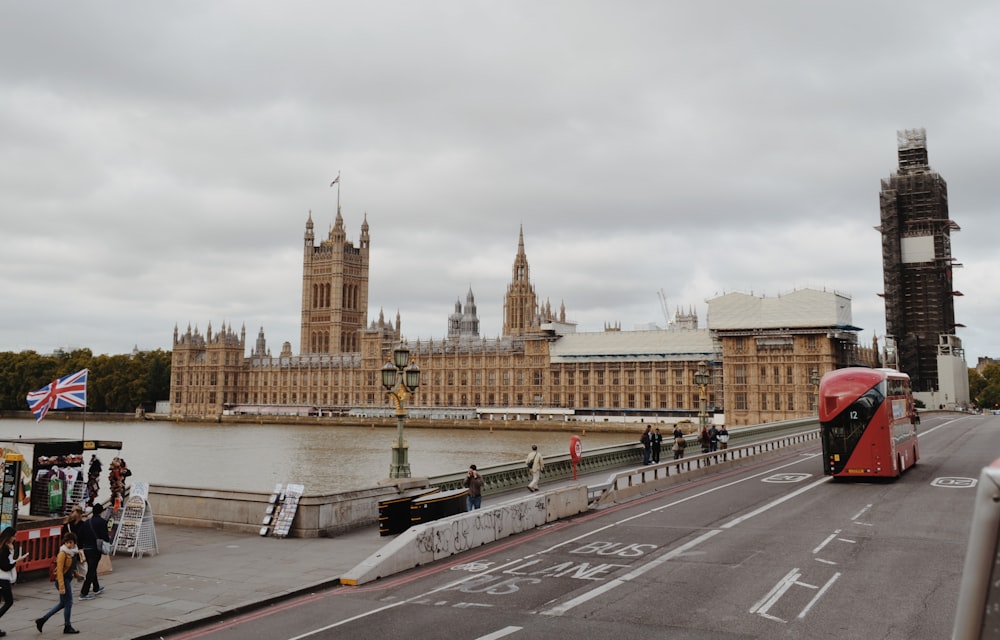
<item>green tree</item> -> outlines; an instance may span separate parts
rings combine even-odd
[[[69,352],[60,351],[44,356],[33,351],[15,352],[0,352],[0,410],[27,410],[27,393],[38,389],[61,377],[82,369],[89,369],[87,402],[89,412],[133,412],[138,406],[169,398],[171,353],[161,350],[129,354],[94,356],[88,348]]]
[[[1000,364],[990,364],[984,368],[981,376],[982,382],[977,382],[977,391],[973,393],[971,374],[970,377],[970,395],[977,406],[986,409],[995,409],[1000,408]]]
[[[970,399],[975,403],[978,396],[988,385],[987,380],[974,368],[969,368],[968,371],[969,391]]]

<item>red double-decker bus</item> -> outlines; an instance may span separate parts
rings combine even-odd
[[[852,367],[832,371],[824,375],[819,386],[819,415],[825,474],[837,477],[898,477],[902,472],[916,463],[919,458],[916,426],[919,422],[910,389],[909,376],[893,370]]]

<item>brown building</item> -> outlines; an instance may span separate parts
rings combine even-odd
[[[575,325],[567,320],[564,304],[556,314],[548,303],[541,306],[531,281],[522,228],[504,303],[503,336],[492,338],[481,337],[473,292],[448,317],[448,339],[410,342],[411,358],[420,366],[420,387],[406,405],[411,415],[497,419],[535,419],[540,417],[593,421],[672,421],[699,416],[703,393],[706,411],[737,425],[805,416],[815,412],[814,377],[836,367],[857,363],[874,364],[874,350],[857,347],[857,328],[850,325],[850,300],[838,294],[805,290],[772,300],[732,293],[709,301],[709,328],[699,328],[693,312],[665,330],[622,331],[615,325],[602,332],[577,333]],[[225,413],[390,415],[391,409],[381,382],[381,369],[401,337],[401,319],[367,321],[370,231],[365,219],[358,246],[347,240],[340,212],[328,237],[316,245],[311,212],[306,224],[303,266],[300,354],[295,355],[286,341],[277,357],[268,349],[262,328],[249,354],[245,331],[223,325],[219,332],[174,329],[170,413],[178,417],[215,417]],[[708,379],[699,385],[700,367]]]
[[[731,293],[709,301],[709,329],[720,342],[724,384],[727,399],[726,416],[727,424],[742,425],[785,420],[815,413],[819,378],[826,372],[849,366],[878,366],[876,345],[866,349],[858,344],[857,333],[860,329],[852,325],[851,300],[840,293],[805,289],[770,298]]]

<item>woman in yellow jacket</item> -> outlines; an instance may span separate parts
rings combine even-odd
[[[71,616],[73,601],[73,587],[71,583],[75,566],[81,553],[77,546],[77,535],[71,532],[65,532],[62,538],[62,543],[56,561],[56,582],[59,592],[59,602],[42,617],[34,621],[39,632],[41,632],[46,621],[58,611],[63,610],[64,622],[63,634],[76,634],[80,632],[71,625]]]

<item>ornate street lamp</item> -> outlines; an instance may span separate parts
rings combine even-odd
[[[397,419],[397,442],[393,446],[390,478],[410,478],[410,467],[408,461],[408,448],[405,443],[404,438],[405,400],[413,394],[419,385],[420,379],[420,369],[416,364],[409,362],[410,350],[402,343],[393,350],[391,362],[386,362],[382,368],[382,383],[388,394],[394,401],[396,406],[395,415]]]
[[[699,426],[703,428],[707,426],[708,422],[707,405],[707,387],[710,377],[708,371],[708,363],[703,360],[698,363],[698,367],[697,371],[694,375],[695,384],[699,386],[700,393],[699,412]]]

